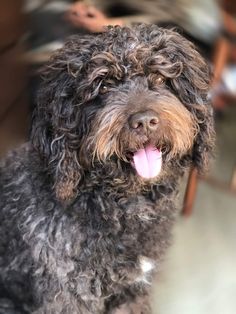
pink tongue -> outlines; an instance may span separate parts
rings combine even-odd
[[[134,166],[138,174],[142,177],[148,179],[156,177],[160,172],[161,171],[162,161],[162,157],[161,151],[160,151],[155,147],[151,145],[149,145],[142,149],[138,150],[134,155],[133,158],[134,162]]]

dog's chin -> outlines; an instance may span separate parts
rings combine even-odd
[[[145,180],[152,180],[158,177],[159,176],[162,169],[162,153],[160,149],[151,144],[147,144],[147,145],[140,149],[136,151],[128,153],[129,162],[135,170],[138,176]]]

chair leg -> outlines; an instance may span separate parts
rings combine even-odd
[[[218,41],[215,49],[215,53],[213,62],[214,66],[214,75],[212,83],[213,91],[215,87],[217,91],[217,86],[219,83],[221,79],[222,75],[222,73],[227,63],[231,49],[231,46],[229,41],[223,37],[220,37]],[[215,109],[222,110],[226,105],[226,103],[219,94],[215,96],[213,92],[213,95],[212,104]]]
[[[189,175],[187,186],[185,191],[184,202],[182,211],[182,215],[186,216],[190,216],[192,213],[194,203],[196,195],[197,190],[198,176],[197,169],[195,168],[191,168]]]
[[[235,167],[234,167],[231,179],[230,186],[232,190],[236,191],[236,164]]]
[[[231,47],[229,41],[223,37],[221,37],[216,44],[215,53],[213,57],[214,71],[213,83],[212,81],[213,86],[219,82],[221,78],[222,74],[223,71],[228,60],[231,49]]]

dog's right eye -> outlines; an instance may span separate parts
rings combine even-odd
[[[106,94],[109,90],[108,86],[107,86],[104,84],[102,84],[99,89],[99,93],[102,94]]]

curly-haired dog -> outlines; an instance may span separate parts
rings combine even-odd
[[[10,154],[1,165],[0,233],[1,267],[0,284],[0,313],[75,314],[120,313],[150,313],[148,302],[148,291],[153,271],[157,270],[161,259],[168,245],[175,214],[175,200],[179,179],[189,165],[194,164],[200,171],[205,167],[213,145],[213,127],[212,110],[207,97],[209,86],[209,70],[202,58],[190,42],[174,31],[161,29],[156,26],[139,25],[132,29],[115,27],[97,35],[87,35],[72,38],[52,58],[44,72],[44,81],[34,116],[31,142]]]

